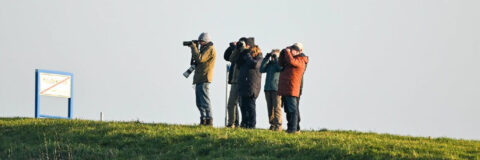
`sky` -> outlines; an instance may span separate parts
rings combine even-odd
[[[80,119],[99,120],[101,111],[107,121],[128,121],[137,120],[148,123],[197,124],[199,119],[191,77],[187,79],[181,75],[189,67],[190,49],[181,45],[183,41],[197,39],[201,32],[209,32],[217,52],[213,81],[210,86],[214,126],[223,128],[225,117],[225,73],[227,62],[223,60],[223,54],[229,43],[245,36],[254,37],[264,54],[273,49],[280,49],[298,42],[304,43],[304,51],[310,60],[305,76],[304,93],[300,103],[301,125],[303,129],[350,130],[416,136],[448,137],[460,139],[480,139],[480,62],[480,0],[353,0],[297,1],[275,0],[256,1],[252,0],[238,1],[210,0],[205,1],[109,0],[88,0],[76,1],[54,0],[41,1],[29,0],[0,0],[0,117],[34,117],[35,69],[44,69],[70,72],[74,74],[74,117]],[[66,98],[42,97],[41,114],[67,116]],[[269,127],[265,99],[263,91],[257,100],[257,128]]]

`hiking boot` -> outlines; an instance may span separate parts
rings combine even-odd
[[[277,125],[276,127],[275,125],[274,131],[282,131],[282,129],[281,125]]]
[[[204,119],[200,119],[200,125],[206,125],[207,121]]]
[[[269,129],[269,130],[273,130],[271,131],[275,130],[275,127],[277,126],[271,125]]]
[[[285,131],[289,134],[299,134],[300,132],[299,131],[291,130],[289,130]]]
[[[247,125],[245,123],[241,123],[240,126],[240,128],[247,128]]]
[[[207,119],[206,122],[206,124],[204,125],[209,126],[213,126],[213,119]]]

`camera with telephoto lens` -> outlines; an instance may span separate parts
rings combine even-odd
[[[190,75],[195,69],[195,65],[191,65],[189,69],[186,69],[188,70],[184,72],[183,75],[185,78],[188,78]]]
[[[191,41],[185,41],[183,42],[183,46],[189,46],[193,44],[194,43],[198,46],[199,45],[199,41],[197,40],[193,40]]]
[[[187,70],[187,71],[184,72],[183,75],[185,78],[188,78],[193,71],[195,70],[195,65],[196,67],[197,63],[193,57],[193,56],[191,57],[190,66]]]

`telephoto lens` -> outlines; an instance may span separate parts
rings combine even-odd
[[[191,45],[191,41],[184,41],[183,44],[183,46],[187,46]]]
[[[188,70],[183,73],[183,74],[185,78],[188,78],[195,69],[195,65],[190,65],[192,66],[188,69],[186,69]]]

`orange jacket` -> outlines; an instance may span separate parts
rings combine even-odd
[[[286,52],[280,56],[279,63],[280,66],[283,66],[284,69],[280,74],[278,86],[278,95],[283,96],[290,96],[299,97],[301,84],[306,65],[308,62],[308,57],[306,56],[300,55],[294,56],[289,52],[284,51]]]

